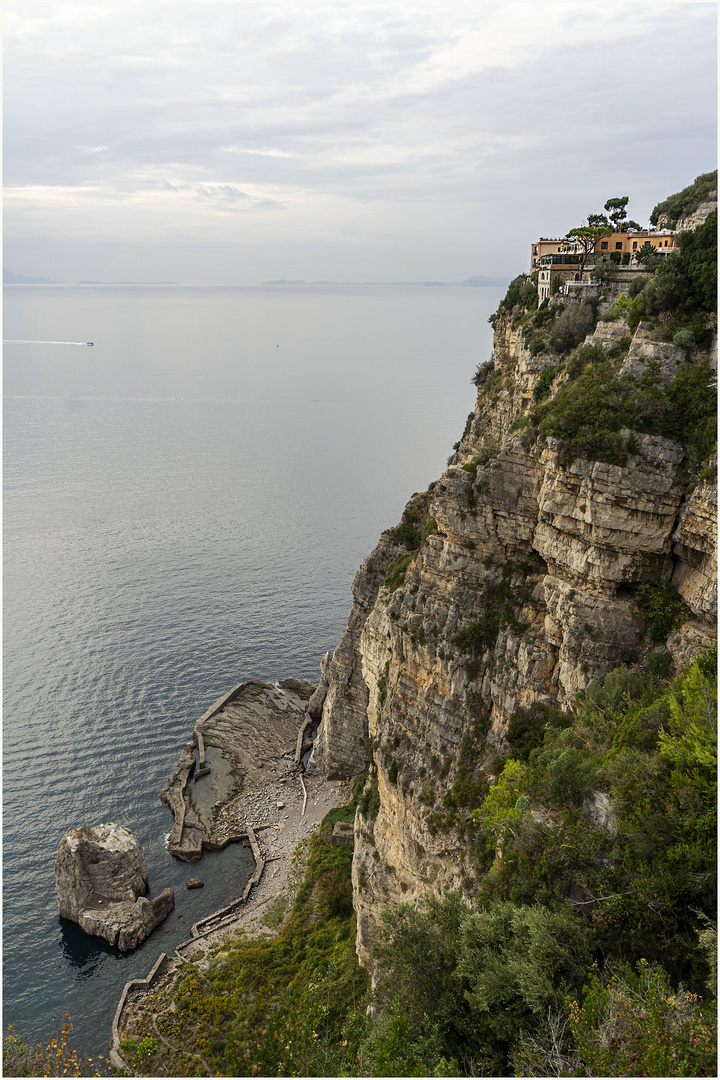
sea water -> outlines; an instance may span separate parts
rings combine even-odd
[[[383,529],[398,523],[405,501],[439,475],[474,403],[473,372],[491,353],[488,319],[505,290],[455,287],[124,287],[16,286],[5,288],[4,339],[35,341],[93,341],[95,345],[7,344],[4,351],[4,1021],[31,1042],[48,1040],[54,1021],[70,1011],[76,1045],[93,1054],[107,1050],[112,1017],[124,982],[146,974],[161,951],[172,952],[198,918],[240,895],[252,860],[237,844],[189,866],[170,857],[165,844],[173,819],[158,797],[197,719],[221,693],[244,679],[318,678],[320,659],[340,639],[351,604],[351,579]],[[53,868],[61,837],[70,827],[113,821],[129,826],[144,845],[153,896],[168,884],[175,890],[175,910],[138,950],[124,955],[57,916]],[[185,891],[189,876],[201,876],[205,889]]]

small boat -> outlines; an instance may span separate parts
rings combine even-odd
[[[86,345],[88,346],[92,346],[95,344],[92,342],[86,342]]]

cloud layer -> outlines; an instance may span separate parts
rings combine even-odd
[[[10,3],[5,14],[5,260],[15,271],[63,278],[153,276],[183,280],[252,282],[275,276],[363,278],[456,278],[478,273],[514,274],[525,266],[527,246],[534,235],[563,232],[614,194],[631,194],[631,213],[641,221],[658,201],[715,165],[715,5],[710,3],[282,3],[276,2]]]

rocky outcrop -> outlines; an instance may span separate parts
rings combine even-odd
[[[675,558],[673,581],[694,615],[713,625],[717,618],[717,480],[699,482],[682,508],[673,537],[673,550]]]
[[[329,680],[329,671],[332,658],[332,654],[328,651],[323,657],[321,663],[321,679],[319,684],[309,700],[307,706],[307,712],[311,718],[317,720],[321,719],[323,707],[326,699]]]
[[[447,888],[470,888],[468,850],[456,820],[448,825],[448,791],[467,789],[467,811],[501,766],[508,720],[515,709],[537,700],[569,706],[578,690],[649,648],[633,590],[637,585],[672,580],[694,615],[667,643],[678,665],[692,659],[713,636],[716,607],[716,483],[702,480],[688,496],[689,473],[679,441],[634,432],[625,464],[566,458],[559,442],[522,440],[522,420],[533,407],[533,393],[544,369],[558,358],[533,354],[508,316],[496,324],[493,363],[478,373],[478,401],[446,472],[428,492],[411,500],[403,520],[425,519],[424,539],[407,540],[407,529],[388,530],[357,573],[347,629],[326,670],[327,691],[312,761],[330,777],[369,773],[355,823],[353,877],[360,959],[369,966],[373,924],[382,909]],[[624,370],[642,376],[651,360],[659,361],[660,381],[667,383],[687,358],[685,349],[650,339],[642,323],[631,341]],[[609,350],[628,347],[629,329],[623,319],[600,324],[588,341]],[[614,828],[611,812],[601,793],[585,809],[598,828]],[[558,370],[549,387],[554,395],[567,376]]]
[[[717,191],[714,191],[707,199],[702,202],[693,210],[678,220],[675,225],[675,231],[693,230],[703,224],[711,213],[717,209]]]
[[[634,335],[625,361],[621,368],[621,373],[627,373],[635,377],[641,377],[645,374],[649,364],[655,363],[662,385],[668,385],[677,374],[680,367],[687,359],[687,350],[670,342],[653,340],[650,335],[652,327],[650,323],[641,322]]]
[[[63,837],[55,867],[57,898],[60,915],[76,922],[89,934],[103,938],[124,952],[137,947],[167,915],[174,905],[173,891],[167,887],[154,901],[144,897],[148,884],[148,870],[140,843],[126,827],[112,823],[91,828],[85,825],[70,831]]]
[[[360,634],[377,596],[379,588],[389,564],[400,549],[391,538],[383,536],[374,551],[366,558],[357,574],[352,586],[354,602],[343,637],[327,664],[327,689],[322,714],[325,719],[319,729],[310,763],[310,772],[317,768],[329,779],[340,779],[355,775],[364,770],[367,758],[366,744],[368,737],[367,715],[368,697],[360,656]]]
[[[161,793],[161,800],[173,811],[174,823],[168,846],[172,854],[186,861],[199,858],[204,847],[216,850],[245,835],[248,823],[235,821],[227,807],[236,802],[246,788],[256,788],[264,778],[281,781],[276,765],[284,758],[288,760],[282,782],[295,770],[295,758],[299,732],[311,722],[308,707],[317,687],[306,680],[288,679],[274,686],[258,680],[241,683],[217,701],[196,723],[193,742],[185,745],[176,768]]]

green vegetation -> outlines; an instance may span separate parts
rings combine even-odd
[[[635,598],[643,618],[648,638],[653,642],[665,641],[671,631],[677,628],[690,619],[690,611],[679,595],[676,588],[669,582],[639,585],[635,591]]]
[[[670,341],[677,331],[684,329],[691,331],[697,344],[705,348],[709,347],[717,310],[717,211],[711,213],[702,226],[692,231],[681,233],[677,239],[677,250],[663,259],[654,274],[634,300],[635,309],[641,317],[654,319],[661,328],[666,339]]]
[[[511,281],[506,294],[496,311],[489,317],[488,322],[495,328],[497,322],[502,314],[510,314],[514,317],[525,310],[534,310],[538,306],[537,283],[533,278],[537,276],[522,274]]]
[[[394,591],[404,583],[407,573],[407,571],[417,555],[417,551],[415,550],[399,554],[391,563],[386,573],[383,584],[390,592]]]
[[[670,228],[674,228],[679,220],[693,212],[701,203],[707,200],[712,193],[717,191],[717,169],[697,177],[693,183],[680,192],[668,197],[654,208],[650,216],[650,224],[658,225],[660,218],[665,218]]]
[[[478,619],[471,622],[455,636],[454,644],[462,651],[468,653],[472,658],[468,666],[468,673],[472,679],[478,674],[480,657],[493,648],[501,628],[509,626],[517,633],[521,633],[525,626],[516,617],[516,610],[529,600],[532,590],[532,583],[525,580],[520,584],[513,585],[512,581],[521,570],[519,565],[509,561],[502,566],[500,581],[488,582],[483,586],[481,601],[484,607],[484,614]],[[523,567],[521,571],[525,573],[533,568]]]
[[[320,831],[308,840],[306,870],[288,920],[276,936],[253,939],[235,938],[211,950],[210,966],[204,970],[195,962],[185,964],[174,984],[157,992],[147,1004],[161,1011],[159,1016],[125,1046],[139,1075],[148,1075],[141,1056],[153,1049],[153,1075],[307,1076],[346,1075],[358,1067],[357,1057],[366,1028],[364,1009],[368,995],[368,974],[357,964],[350,874],[352,847],[334,847],[330,841],[333,821],[353,819],[353,808],[340,809],[327,816]]]
[[[53,1077],[58,1076],[81,1077],[101,1076],[106,1074],[107,1059],[100,1057],[93,1059],[80,1054],[68,1045],[73,1026],[67,1013],[61,1026],[49,1040],[47,1046],[28,1046],[16,1033],[11,1025],[3,1034],[3,1075],[25,1077]]]
[[[404,1045],[416,1048],[408,1060],[424,1063],[425,1075],[444,1075],[448,1067],[469,1075],[628,1075],[711,1076],[715,1070],[715,997],[716,654],[714,650],[670,683],[621,666],[579,696],[572,714],[538,703],[513,715],[509,735],[512,753],[495,785],[483,793],[475,814],[476,885],[472,907],[455,894],[429,898],[422,911],[406,906],[383,913],[374,952],[385,974],[374,996],[379,1026],[402,1022]],[[587,820],[596,792],[604,793],[611,815],[604,828]],[[488,873],[487,851],[500,855]]]
[[[384,913],[374,953],[386,974],[375,994],[380,1019],[388,1011],[401,1009],[406,1021],[406,1038],[409,1045],[427,1037],[429,1016],[435,1027],[434,1062],[426,1060],[427,1070],[423,1075],[438,1075],[432,1065],[445,1065],[465,1075],[508,1075],[508,1055],[520,1031],[550,1007],[560,1008],[566,993],[580,988],[591,961],[591,931],[566,907],[553,911],[537,906],[520,907],[504,901],[491,902],[485,910],[468,910],[457,893],[441,899],[430,897],[423,912],[406,905]]]
[[[713,1076],[715,1067],[716,1029],[712,1012],[702,1006],[698,996],[672,987],[661,968],[640,960],[635,971],[622,964],[617,972],[601,975],[594,964],[582,1004],[573,1000],[567,1008],[568,1018],[562,1021],[560,1014],[550,1015],[545,1027],[544,1040],[524,1032],[514,1059],[516,1075],[529,1076],[565,1075],[588,1076]],[[563,1035],[568,1027],[574,1046],[563,1049]]]
[[[656,362],[648,364],[644,375],[639,378],[619,373],[620,359],[609,359],[605,353],[590,352],[591,346],[576,351],[570,370],[581,372],[561,387],[552,400],[540,401],[529,416],[526,440],[550,435],[564,442],[563,464],[580,457],[622,465],[635,450],[633,440],[619,434],[622,428],[679,439],[691,461],[700,461],[709,457],[716,443],[716,409],[713,395],[707,392],[711,374],[707,361],[682,367],[669,385],[663,389]]]
[[[390,534],[395,543],[404,545],[406,550],[397,555],[388,567],[382,585],[393,592],[405,581],[408,570],[422,546],[430,535],[437,530],[437,521],[427,513],[431,495],[428,491],[412,498],[404,510],[400,523]]]

